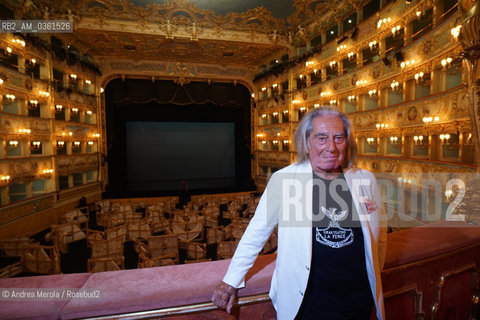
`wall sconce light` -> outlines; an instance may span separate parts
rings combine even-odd
[[[377,123],[376,126],[377,129],[385,129],[389,127],[389,124],[381,123]]]
[[[433,119],[432,117],[423,117],[422,121],[427,125],[431,123]]]
[[[320,104],[316,103],[318,104],[314,104],[314,108],[316,108],[320,107]]]
[[[460,33],[460,29],[463,27],[461,25],[457,25],[457,26],[451,29],[451,33],[454,38],[455,39],[457,40]]]
[[[86,113],[89,117],[90,116],[94,113],[90,110],[87,110]]]
[[[354,52],[349,52],[347,56],[348,56],[348,60],[352,62],[356,59],[356,53]]]
[[[445,192],[446,201],[448,202],[453,193],[454,192],[450,189],[447,189]]]
[[[354,95],[349,95],[351,96],[347,96],[349,97],[347,98],[349,102],[354,102],[356,100],[356,96]]]
[[[298,104],[302,101],[298,100],[294,100],[293,99],[292,104]]]
[[[375,148],[377,148],[378,145],[377,138],[376,138],[371,137],[367,138],[367,144],[372,147]]]
[[[8,141],[8,148],[10,149],[14,149],[18,147],[19,142],[15,140],[10,140],[12,141]]]
[[[262,114],[261,117],[265,119],[267,116],[266,114]]]
[[[0,85],[3,85],[4,81],[1,77],[0,80]]]
[[[104,93],[104,88],[102,87],[100,87],[100,93]]]
[[[278,140],[274,140],[271,142],[275,145],[279,143],[279,141]]]
[[[21,128],[23,129],[18,129],[18,132],[21,134],[30,134],[31,132],[31,130],[29,129]]]
[[[32,144],[32,148],[36,150],[40,149],[41,145],[41,142],[39,141],[33,141]]]
[[[15,95],[10,94],[6,94],[5,97],[5,99],[7,103],[11,103],[14,102],[15,98],[16,99]]]
[[[14,44],[18,44],[24,47],[25,47],[26,44],[25,41],[18,39],[12,39],[12,41]]]
[[[63,106],[61,105],[56,105],[55,107],[55,111],[58,112],[62,112],[63,108]]]
[[[261,143],[265,145],[267,142],[264,140],[262,140]]]
[[[65,143],[64,141],[60,140],[56,142],[57,146],[57,147],[62,148],[64,147]]]
[[[75,107],[71,109],[72,114],[73,113],[77,113],[78,112],[78,108],[75,108]]]
[[[346,49],[347,47],[348,46],[344,44],[337,47],[337,52],[340,52]]]
[[[448,142],[451,136],[449,135],[451,134],[446,133],[448,134],[441,134],[439,137],[441,141],[442,144],[448,144]]]
[[[443,68],[444,69],[448,69],[446,68],[451,66],[450,65],[453,59],[451,57],[447,57],[447,58],[441,60],[441,64]]]
[[[4,186],[8,184],[11,178],[9,175],[3,175],[1,176],[0,177],[0,185]]]
[[[428,147],[428,136],[424,137],[423,135],[418,135],[420,136],[414,136],[414,142],[416,146],[424,148]]]
[[[392,91],[396,92],[400,90],[400,83],[398,81],[394,80],[393,80],[391,84],[391,87]]]
[[[355,84],[357,85],[355,86],[363,86],[367,84],[369,82],[366,80],[357,80]]]
[[[415,60],[409,60],[405,61],[402,61],[400,65],[402,69],[403,69],[414,64],[415,62]]]
[[[285,114],[288,114],[289,111],[287,110],[281,111]]]
[[[290,143],[289,140],[283,140],[283,143],[287,145]]]
[[[444,145],[447,149],[452,150],[458,150],[459,146],[459,142],[458,139],[450,139],[453,138],[450,134],[446,133],[448,134],[441,134],[439,137],[441,141],[441,144]]]
[[[329,104],[330,102],[330,105],[336,105],[337,104],[337,100],[335,99],[331,99],[333,100],[330,100]]]
[[[81,141],[74,141],[73,144],[74,149],[75,148],[79,148],[81,143],[79,142]]]
[[[391,22],[391,18],[385,18],[378,20],[377,24],[377,28],[381,28],[381,26]]]
[[[91,81],[87,79],[86,81],[85,79],[85,84],[90,85],[91,83]]]
[[[264,92],[268,89],[266,87],[262,87],[261,91],[262,89],[262,92]]]
[[[313,70],[315,75],[317,75],[317,74],[319,70],[317,69],[315,69]]]
[[[377,91],[376,89],[372,89],[371,91],[370,89],[368,93],[370,98],[375,98],[377,95]]]
[[[25,66],[28,68],[32,68],[34,67],[36,63],[36,59],[25,59]]]
[[[277,117],[278,116],[278,112],[273,112],[272,115],[273,117]]]
[[[255,136],[258,137],[263,137],[263,134],[261,133],[259,133]]]
[[[278,84],[273,84],[272,87],[274,89],[278,88]]]
[[[300,78],[302,80],[304,77],[303,73],[302,75],[301,73],[299,76],[299,80]]]
[[[6,49],[7,55],[10,55],[12,53],[12,49],[11,48],[7,46]]]
[[[255,97],[255,94],[253,92],[251,95],[252,99],[256,98]]]
[[[433,117],[423,117],[422,120],[426,125],[428,125],[433,121],[438,122],[439,120],[439,116],[435,116]]]
[[[312,66],[314,63],[314,61],[307,61],[306,63],[306,67]]]
[[[397,178],[398,184],[412,184],[413,181],[414,183],[414,179],[406,177],[399,177]]]
[[[36,100],[29,100],[27,104],[30,110],[31,109],[37,109],[38,105],[38,101]]]
[[[330,69],[334,70],[335,68],[336,70],[337,65],[338,65],[336,61],[330,61],[329,64]]]
[[[306,110],[306,108],[305,107],[301,107],[299,110],[302,112],[305,112]]]
[[[91,135],[95,138],[99,138],[100,136],[100,134],[99,133],[95,133]]]
[[[394,39],[398,39],[399,38],[401,34],[400,29],[401,31],[401,27],[402,26],[398,25],[397,26],[392,28],[392,36]]]
[[[421,10],[417,10],[416,13],[417,19],[420,21],[424,19],[425,17],[425,11]]]
[[[379,44],[375,39],[373,42],[372,40],[369,44],[370,51],[373,53],[378,53],[379,51]]]
[[[394,147],[399,147],[401,144],[401,139],[398,138],[400,137],[395,136],[391,136],[389,140],[390,140],[390,144]]]
[[[73,134],[73,132],[69,131],[68,134],[70,136],[74,135]],[[67,134],[68,133],[62,132],[62,136],[66,136]]]
[[[75,74],[70,74],[69,76],[70,80],[75,81],[77,79],[77,75]]]
[[[424,72],[418,72],[420,73],[416,73],[414,77],[417,84],[420,84],[425,82],[424,76]]]
[[[465,138],[464,139],[463,144],[466,145],[473,145],[473,137],[472,133],[468,133],[467,137]]]
[[[89,141],[86,143],[90,146],[93,146],[94,144],[94,142],[93,141]]]
[[[52,169],[44,169],[42,172],[43,175],[49,175],[53,174],[54,170]]]
[[[50,95],[49,92],[44,91],[40,90],[39,93],[40,95],[44,97],[48,97]]]

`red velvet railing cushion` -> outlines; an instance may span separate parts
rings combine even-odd
[[[4,300],[0,302],[0,319],[58,319],[59,312],[70,300],[37,300],[15,301]],[[81,274],[66,274],[16,278],[0,279],[0,288],[4,289],[7,288],[80,288],[91,275],[87,273]]]
[[[384,269],[404,265],[415,261],[422,260],[472,245],[480,241],[480,227],[461,222],[455,222],[441,221],[443,222],[434,223],[423,226],[392,233],[388,235],[387,251],[387,255]]]
[[[101,298],[96,300],[74,299],[69,302],[61,312],[61,319],[71,319],[121,313],[142,311],[175,306],[179,306],[209,301],[214,290],[225,273],[230,260],[224,260],[211,262],[142,269],[95,273],[86,281],[84,288],[97,288],[101,290]],[[256,273],[248,279],[248,287],[239,291],[240,296],[263,293],[268,290],[274,266],[271,256],[260,257],[254,267]]]

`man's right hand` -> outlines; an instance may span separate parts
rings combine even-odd
[[[212,298],[212,302],[217,306],[223,309],[226,309],[227,312],[230,313],[237,296],[237,289],[229,285],[222,281],[217,287],[214,292]]]

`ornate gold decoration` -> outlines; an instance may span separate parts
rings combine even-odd
[[[472,303],[475,298],[479,288],[478,271],[475,264],[467,265],[454,270],[442,273],[442,274],[436,286],[435,297],[435,301],[432,307],[432,314],[431,319],[435,320],[439,319],[438,314],[439,309],[442,303],[442,292],[449,278],[456,275],[467,272],[471,273],[471,282],[470,287],[472,291]],[[471,316],[475,316],[472,313]]]
[[[480,89],[479,75],[480,53],[480,4],[478,1],[466,0],[465,1],[459,0],[459,7],[463,20],[462,27],[460,31],[459,40],[464,50],[461,55],[464,60],[467,67],[467,73],[469,97],[469,110],[472,121],[472,125],[474,129],[474,138],[477,151],[480,146],[480,125],[480,111],[478,108],[477,110],[480,99],[479,95]]]

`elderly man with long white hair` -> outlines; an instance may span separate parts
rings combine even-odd
[[[339,320],[369,320],[375,311],[378,320],[385,320],[381,279],[381,271],[385,260],[387,224],[375,177],[369,171],[355,167],[357,149],[350,122],[344,114],[329,107],[319,107],[304,115],[294,134],[294,142],[298,155],[297,162],[274,173],[270,179],[257,208],[256,212],[238,245],[227,272],[213,294],[212,301],[218,306],[230,312],[236,298],[238,289],[245,286],[245,276],[272,232],[278,225],[278,243],[276,264],[271,284],[270,295],[279,320],[306,320],[310,319]]]

